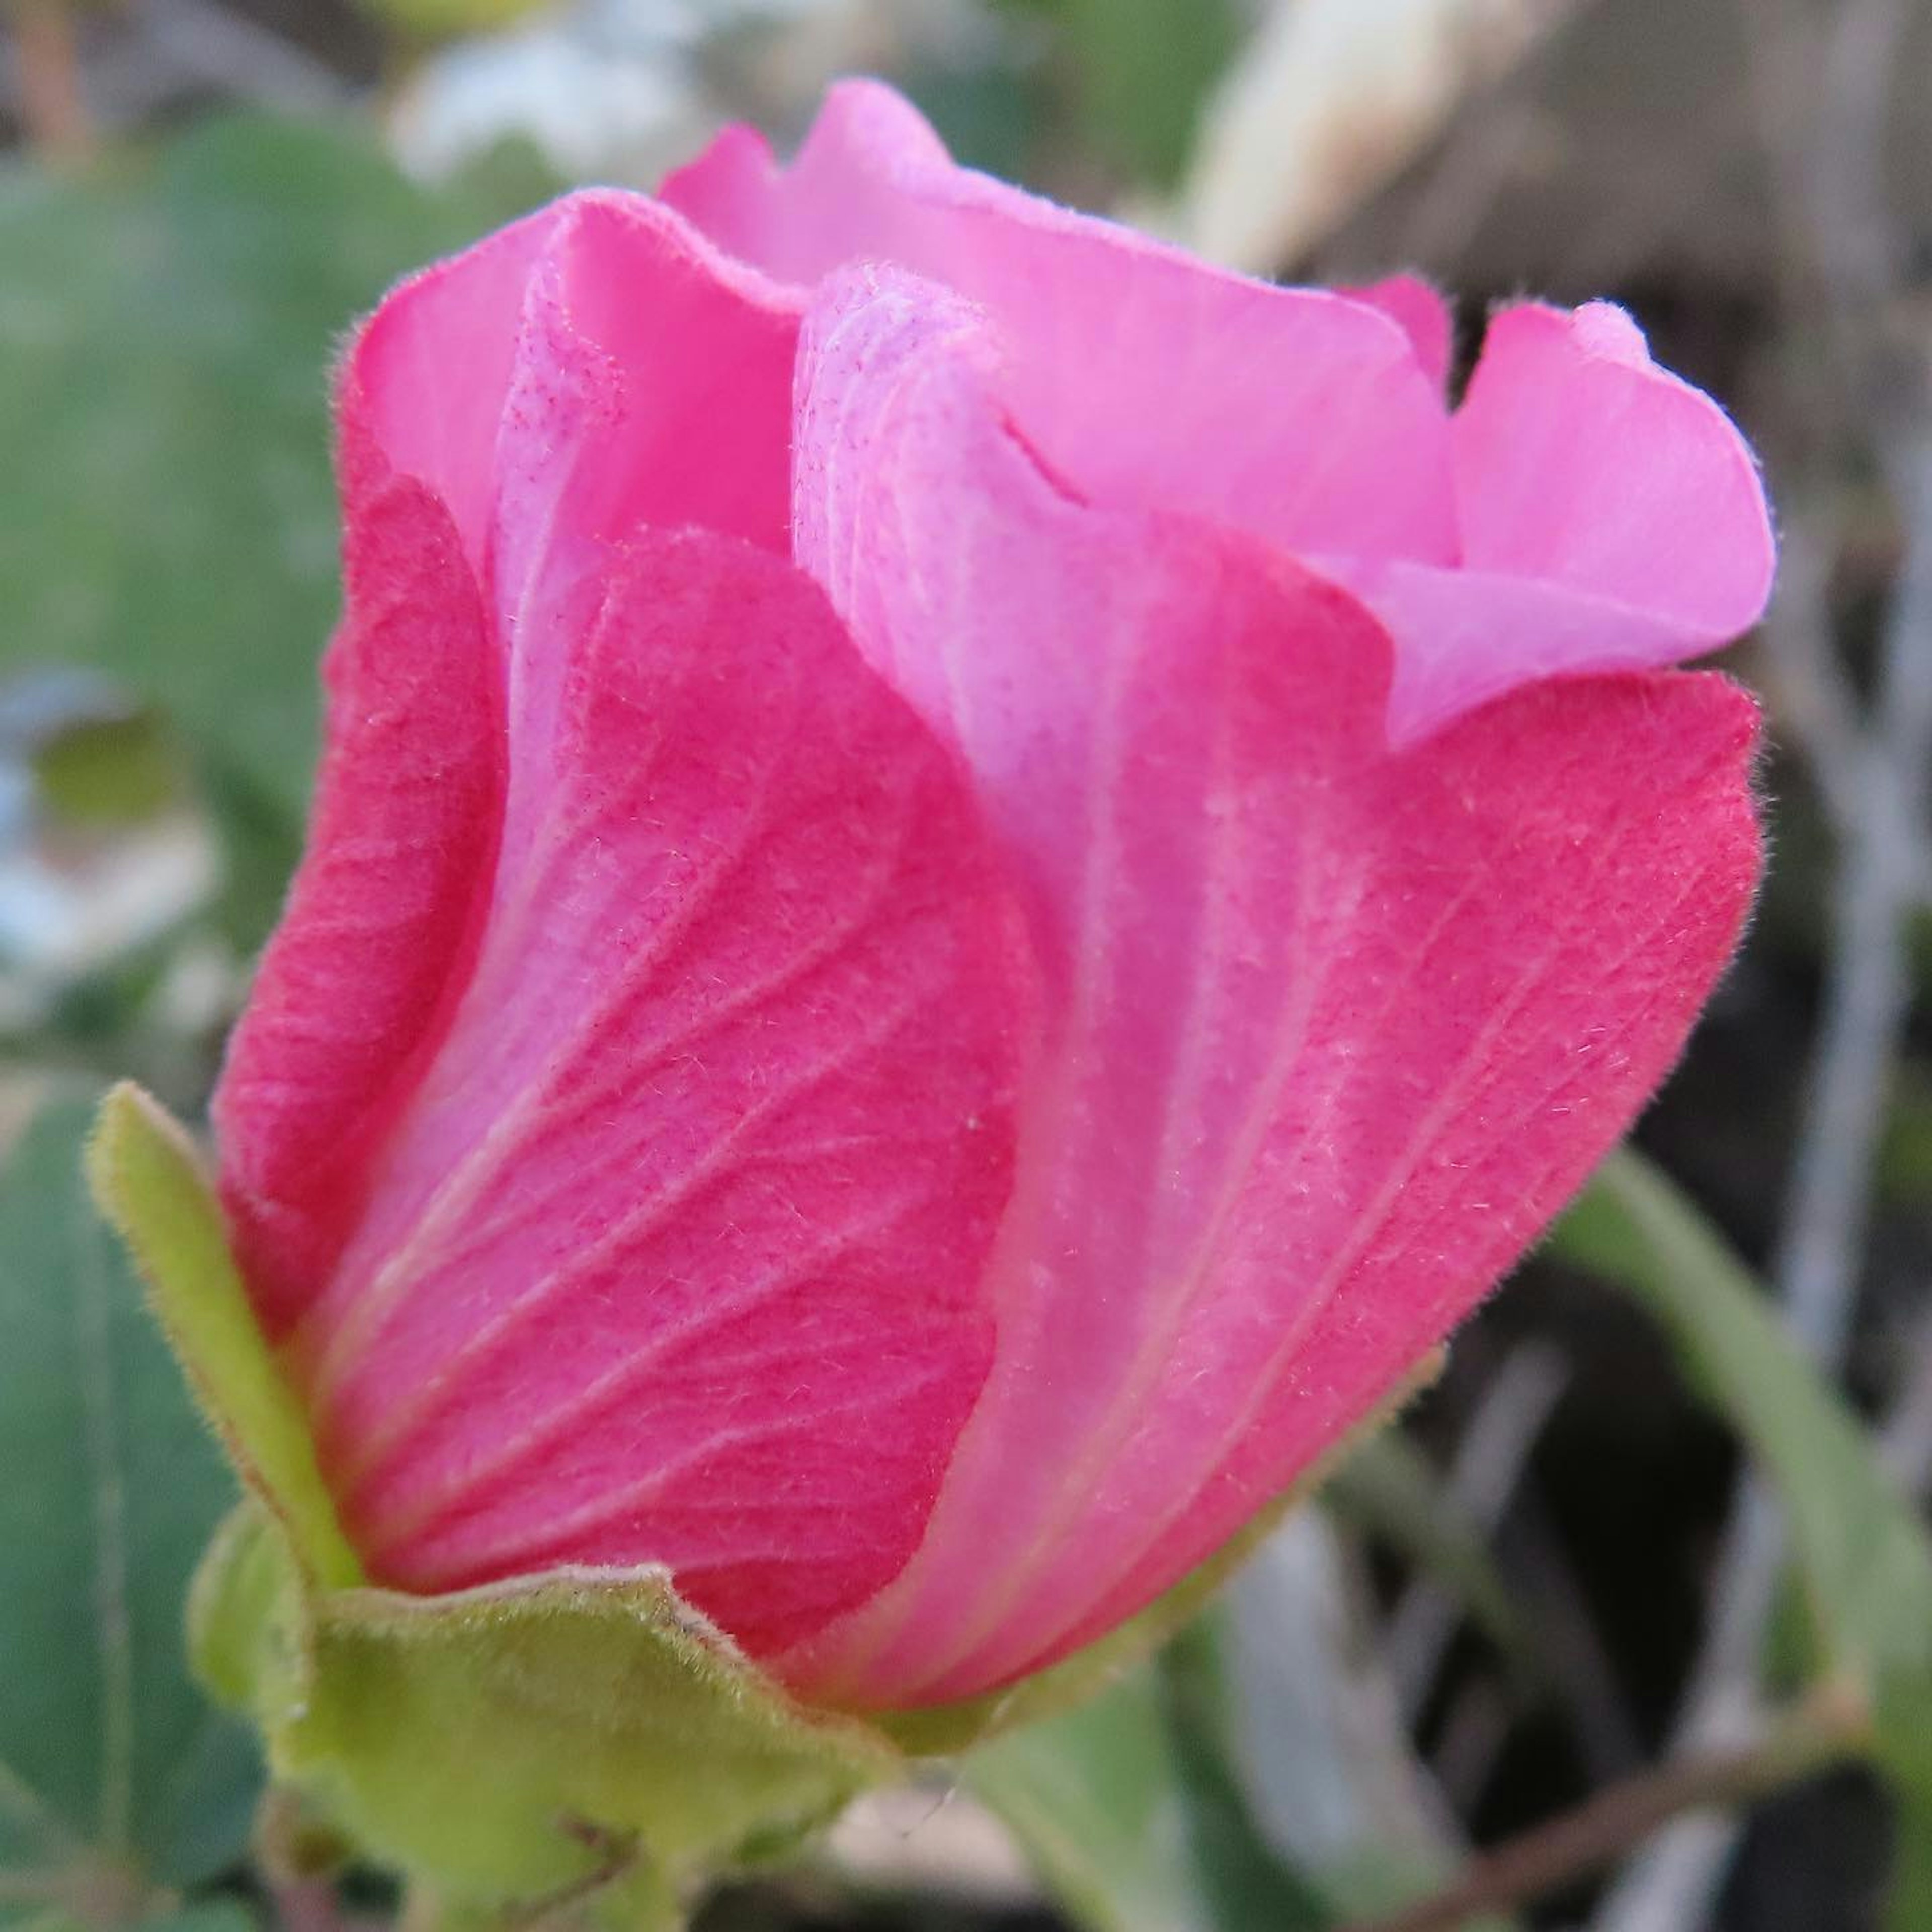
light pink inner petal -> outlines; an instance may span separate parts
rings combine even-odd
[[[1049,990],[1044,1071],[1022,1117],[1016,1190],[994,1253],[998,1352],[918,1556],[878,1600],[789,1660],[794,1676],[826,1695],[880,1704],[967,1695],[1038,1665],[1149,1598],[1238,1527],[1470,1306],[1607,1146],[1670,1062],[1733,939],[1755,873],[1746,699],[1714,681],[1604,683],[1528,693],[1406,754],[1387,741],[1388,640],[1354,600],[1251,544],[1181,520],[1098,512],[1065,493],[1007,425],[988,386],[992,355],[970,310],[912,278],[873,272],[829,290],[802,347],[796,541],[869,657],[967,758],[1029,913]]]
[[[1454,350],[1454,325],[1450,308],[1437,289],[1415,275],[1404,274],[1345,291],[1352,299],[1372,305],[1391,317],[1407,333],[1420,365],[1439,392],[1446,392]]]
[[[1463,567],[1447,571],[1420,561],[1318,555],[1316,566],[1360,596],[1390,632],[1398,648],[1389,722],[1398,740],[1412,740],[1490,697],[1552,675],[1669,665],[1718,647],[1750,627],[1762,613],[1772,583],[1774,550],[1762,483],[1747,446],[1715,403],[1651,362],[1640,331],[1620,310],[1598,303],[1571,314],[1532,304],[1505,310],[1494,319],[1454,430]]]
[[[640,196],[596,190],[567,200],[524,290],[514,360],[495,449],[498,558],[514,542],[542,538],[611,544],[641,524],[711,528],[784,555],[788,550],[789,409],[800,314],[796,298],[718,250],[669,208]]]
[[[458,255],[432,265],[397,287],[352,341],[338,375],[338,401],[344,435],[364,437],[381,452],[385,468],[418,481],[442,502],[454,520],[472,571],[480,578],[495,494],[495,452],[500,422],[512,379],[527,278],[565,218],[561,205],[542,209]],[[356,508],[352,499],[344,509],[352,521]]]
[[[480,955],[442,1049],[390,1140],[343,1264],[290,1345],[349,1531],[378,1578],[433,1592],[562,1562],[670,1564],[687,1594],[756,1652],[791,1644],[879,1588],[910,1555],[991,1353],[983,1265],[1011,1181],[1014,1095],[1030,1031],[1030,973],[1019,927],[954,767],[922,726],[861,662],[818,590],[790,566],[733,538],[646,531],[610,561],[603,597],[567,646],[544,802],[497,893]]]
[[[566,200],[526,278],[494,454],[494,497],[487,542],[489,590],[506,669],[511,730],[518,748],[505,818],[503,880],[518,877],[556,780],[549,754],[575,638],[596,620],[614,551],[638,527],[701,526],[783,555],[788,550],[791,393],[799,322],[796,300],[718,252],[670,211],[640,196],[593,190]]]
[[[1734,638],[1757,620],[1768,593],[1774,554],[1761,478],[1736,428],[1711,399],[1650,361],[1640,333],[1623,312],[1600,303],[1568,314],[1532,304],[1506,310],[1493,318],[1454,428],[1456,498],[1465,563],[1473,571],[1540,578],[1655,615],[1677,626],[1686,640],[1712,644]]]
[[[735,129],[664,186],[662,195],[723,246],[779,278],[809,285],[844,263],[890,262],[943,283],[986,310],[1007,347],[1002,398],[1048,461],[1096,502],[1192,512],[1284,547],[1454,561],[1455,542],[1445,410],[1439,385],[1412,346],[1413,315],[1392,320],[1388,303],[1264,284],[1225,272],[1112,224],[1074,214],[955,164],[914,109],[878,84],[850,82],[834,90],[794,166],[781,171],[758,136]]]
[[[1630,606],[1544,579],[1394,563],[1362,565],[1352,560],[1316,559],[1315,567],[1354,591],[1386,628],[1397,646],[1388,722],[1393,740],[1412,743],[1492,698],[1553,676],[1665,667],[1717,646],[1719,637],[1688,637],[1683,624],[1657,610]]]
[[[640,523],[709,526],[782,553],[786,546],[787,424],[799,302],[752,268],[722,254],[669,208],[640,195],[597,190],[573,194],[401,285],[365,326],[345,360],[341,386],[344,416],[382,452],[388,469],[422,482],[450,508],[473,569],[494,583],[500,616],[512,621],[524,586],[522,550],[548,558],[561,540],[583,550],[616,542]]]

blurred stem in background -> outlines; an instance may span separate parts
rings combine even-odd
[[[17,94],[26,132],[38,155],[44,161],[71,164],[92,154],[96,145],[92,122],[83,94],[74,8],[63,0],[14,0],[1,16],[14,39],[18,76]]]
[[[1828,352],[1792,386],[1811,398],[1810,436],[1876,464],[1900,526],[1902,554],[1882,633],[1874,698],[1863,712],[1840,666],[1828,596],[1832,509],[1793,488],[1780,492],[1786,513],[1784,579],[1767,633],[1784,704],[1826,802],[1841,855],[1828,938],[1826,1004],[1786,1199],[1774,1277],[1790,1334],[1828,1374],[1842,1370],[1864,1256],[1876,1159],[1912,994],[1908,924],[1928,892],[1928,779],[1932,779],[1932,418],[1924,326],[1911,305],[1910,262],[1886,188],[1884,147],[1912,10],[1906,0],[1845,0],[1832,12],[1792,0],[1738,0],[1745,10],[1753,95],[1779,224],[1792,313],[1811,320]],[[1765,1636],[1787,1556],[1783,1519],[1760,1480],[1746,1476],[1711,1595],[1712,1618],[1677,1730],[1681,1753],[1719,1748],[1760,1720]],[[1742,1830],[1736,1816],[1689,1822],[1664,1836],[1624,1874],[1598,1916],[1598,1932],[1685,1932],[1706,1922]],[[1916,1490],[1932,1471],[1900,1472]]]
[[[1870,1718],[1862,1699],[1828,1686],[1739,1748],[1679,1754],[1661,1766],[1605,1789],[1575,1810],[1472,1858],[1452,1885],[1406,1909],[1344,1928],[1342,1932],[1454,1932],[1477,1914],[1519,1906],[1600,1870],[1627,1855],[1664,1826],[1684,1816],[1745,1807],[1810,1775],[1857,1758],[1869,1747]]]

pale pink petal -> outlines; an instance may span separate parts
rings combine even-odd
[[[269,1334],[278,1336],[308,1307],[352,1225],[368,1166],[439,1042],[473,955],[495,858],[502,784],[502,700],[479,598],[449,514],[419,483],[389,475],[376,452],[352,440],[343,448],[345,488],[359,503],[346,542],[346,615],[327,658],[330,729],[306,854],[228,1053],[213,1106],[222,1150],[222,1190],[243,1264]]]
[[[697,526],[739,537],[782,555],[788,550],[791,398],[799,303],[712,248],[680,218],[640,196],[596,190],[562,202],[524,286],[493,457],[494,496],[485,541],[495,630],[506,656],[511,729],[518,748],[506,814],[504,877],[518,874],[556,779],[549,752],[576,639],[596,620],[613,550],[641,527]]]
[[[1748,782],[1754,708],[1722,681],[1680,676],[1597,680],[1527,691],[1403,753],[1385,735],[1388,640],[1354,600],[1251,543],[1179,518],[1096,510],[1057,484],[1000,412],[976,318],[927,284],[874,272],[830,290],[802,347],[796,541],[870,658],[966,758],[1026,904],[1049,989],[1044,1065],[1022,1120],[1019,1173],[995,1257],[998,1352],[918,1556],[877,1601],[786,1660],[795,1679],[833,1696],[880,1705],[966,1695],[1036,1666],[1149,1599],[1232,1533],[1389,1390],[1491,1285],[1612,1142],[1673,1059],[1738,929],[1758,865]]]
[[[1450,308],[1438,290],[1418,276],[1400,274],[1375,284],[1345,290],[1352,298],[1377,308],[1397,322],[1408,336],[1419,364],[1439,391],[1446,390],[1454,356],[1454,326]]]
[[[370,1176],[352,1241],[288,1348],[317,1417],[326,1472],[372,1574],[410,1590],[436,1591],[563,1562],[670,1564],[689,1598],[758,1652],[794,1641],[879,1588],[910,1553],[991,1352],[983,1263],[1010,1186],[1014,1096],[1030,1030],[1031,970],[1018,924],[952,763],[857,656],[818,591],[790,566],[734,538],[646,532],[611,557],[602,597],[570,636],[544,758],[550,776],[515,865],[506,865],[459,1010]]]
[[[1570,314],[1530,304],[1504,310],[1494,319],[1454,430],[1462,569],[1444,572],[1420,561],[1324,556],[1319,567],[1361,595],[1394,636],[1399,652],[1390,724],[1398,736],[1414,736],[1499,692],[1556,673],[1660,666],[1696,656],[1727,642],[1756,622],[1769,593],[1774,550],[1762,483],[1747,446],[1715,403],[1650,361],[1640,331],[1622,311],[1599,303]]]
[[[554,535],[556,514],[577,542],[613,542],[643,522],[702,524],[783,550],[787,486],[785,424],[798,303],[757,273],[722,254],[668,208],[642,195],[596,190],[574,194],[402,284],[351,344],[338,382],[343,418],[382,450],[391,469],[425,483],[448,506],[478,575],[495,580],[499,602],[512,609],[520,582],[495,560],[506,536]],[[568,478],[568,503],[550,500]]]
[[[352,340],[337,373],[337,406],[343,434],[364,440],[382,452],[385,470],[416,479],[442,500],[454,521],[472,572],[481,579],[495,494],[494,451],[514,364],[525,287],[532,266],[543,254],[562,216],[560,207],[545,208],[456,256],[431,265],[399,285]],[[353,523],[356,505],[345,502],[345,522]]]
[[[1650,361],[1641,334],[1622,310],[1598,303],[1570,314],[1532,304],[1504,310],[1493,319],[1454,428],[1458,515],[1465,565],[1472,569],[1541,578],[1672,618],[1689,638],[1727,641],[1756,620],[1768,595],[1774,556],[1761,480],[1742,438],[1714,401]]]
[[[1094,500],[1125,507],[1189,511],[1289,548],[1455,560],[1445,406],[1439,384],[1412,346],[1412,315],[1393,321],[1388,304],[1321,290],[1276,287],[1225,272],[1119,226],[1071,212],[952,164],[928,127],[904,100],[879,84],[855,81],[833,89],[794,166],[781,171],[755,134],[736,128],[664,186],[663,196],[727,249],[776,276],[807,285],[848,262],[891,262],[946,284],[986,309],[1002,339],[1004,398],[1048,461]]]

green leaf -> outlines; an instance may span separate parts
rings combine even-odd
[[[1891,1932],[1919,1932],[1932,1922],[1932,1806],[1916,1792],[1908,1791],[1903,1795],[1895,1827],[1895,1846],[1884,1923]]]
[[[256,1916],[239,1900],[222,1898],[193,1902],[146,1923],[143,1932],[258,1932]]]
[[[1670,1336],[1693,1384],[1744,1438],[1774,1484],[1786,1512],[1794,1556],[1831,1669],[1869,1699],[1884,1762],[1918,1812],[1932,1814],[1932,1544],[1916,1515],[1879,1465],[1870,1438],[1837,1391],[1816,1372],[1780,1328],[1764,1292],[1714,1230],[1658,1169],[1628,1150],[1613,1156],[1552,1236],[1555,1252],[1636,1294]]]
[[[1234,1766],[1230,1693],[1214,1619],[1205,1619],[1182,1634],[1165,1652],[1156,1666],[1163,1702],[1188,1807],[1196,1864],[1220,1932],[1325,1932],[1335,1918],[1320,1888],[1267,1841],[1260,1832]]]
[[[1239,41],[1238,16],[1228,0],[1063,0],[1059,9],[1082,134],[1100,152],[1150,185],[1168,186],[1178,178],[1192,150],[1203,103],[1210,88],[1226,70]]]
[[[285,854],[305,806],[320,718],[317,661],[337,605],[337,520],[329,474],[326,368],[344,330],[402,273],[498,224],[536,192],[530,182],[430,193],[405,181],[363,129],[238,119],[206,123],[152,154],[116,157],[78,178],[14,170],[0,186],[0,420],[7,425],[6,514],[0,519],[0,667],[45,662],[93,665],[167,712],[203,757],[269,801],[286,822]],[[258,940],[277,903],[253,878],[254,895],[232,914],[238,939]]]
[[[232,1502],[234,1489],[109,1237],[88,1206],[80,1174],[86,1108],[60,1104],[40,1114],[0,1172],[0,1919],[31,1919],[53,1911],[93,1923],[134,1918],[167,1886],[193,1881],[232,1862],[243,1846],[260,1775],[246,1731],[206,1703],[188,1678],[182,1647],[182,1606],[189,1576],[212,1526]]]
[[[1633,1151],[1615,1155],[1552,1238],[1556,1252],[1635,1292],[1670,1334],[1694,1384],[1747,1441],[1774,1482],[1788,1514],[1793,1545],[1822,1630],[1840,1669],[1879,1685],[1888,1678],[1932,1685],[1932,1548],[1916,1514],[1879,1464],[1870,1438],[1838,1393],[1813,1369],[1780,1328],[1766,1294],[1719,1235],[1661,1172]]]
[[[326,1587],[362,1582],[362,1566],[342,1532],[319,1468],[305,1415],[260,1331],[230,1252],[221,1213],[186,1132],[142,1090],[124,1082],[104,1100],[87,1154],[87,1174],[100,1210],[121,1235],[147,1285],[151,1304],[209,1419],[247,1484],[284,1524],[306,1573]]]
[[[667,1572],[566,1570],[430,1598],[368,1588],[317,1588],[296,1561],[284,1526],[252,1502],[217,1542],[196,1587],[198,1658],[216,1688],[244,1702],[267,1738],[272,1770],[375,1859],[399,1868],[467,1919],[476,1907],[512,1904],[524,1911],[618,1886],[629,1923],[673,1922],[682,1893],[722,1866],[784,1850],[832,1817],[860,1789],[895,1774],[904,1761],[879,1732],[859,1720],[800,1706],[675,1594]]]

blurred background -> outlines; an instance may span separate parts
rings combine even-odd
[[[1442,1380],[1273,1543],[1211,1618],[1099,1702],[858,1810],[823,1855],[721,1895],[713,1928],[1084,1927],[1100,1932],[1570,1926],[1610,1932],[1932,1929],[1932,1569],[1920,1519],[1932,1463],[1932,4],[1927,0],[0,0],[0,1922],[58,1932],[155,1922],[238,1932],[273,1910],[298,1932],[331,1923],[326,1893],[248,1864],[256,1767],[181,1676],[179,1593],[227,1491],[74,1178],[86,1099],[128,1074],[195,1117],[297,849],[316,737],[316,661],[338,595],[324,380],[333,344],[395,275],[580,179],[647,185],[731,118],[795,140],[830,76],[883,72],[918,100],[963,159],[1261,274],[1325,280],[1417,268],[1458,296],[1466,360],[1496,298],[1613,296],[1636,314],[1660,357],[1725,401],[1761,452],[1781,520],[1783,576],[1772,619],[1727,662],[1766,701],[1775,866],[1748,946],[1629,1156],[1458,1340]],[[388,1908],[379,1880],[354,1876],[346,1910],[359,1923]]]

